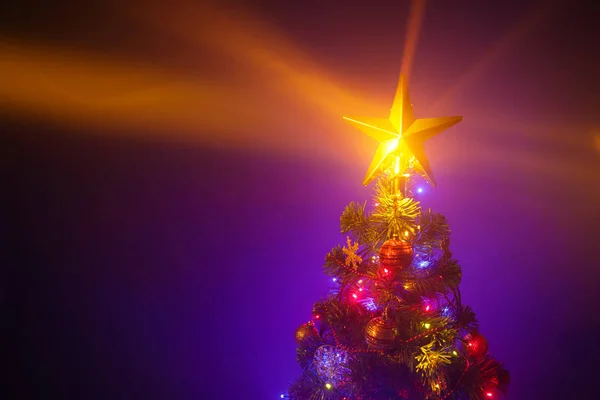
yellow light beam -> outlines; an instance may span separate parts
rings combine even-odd
[[[414,61],[418,40],[421,29],[427,3],[427,0],[412,0],[411,10],[409,17],[401,67],[401,72],[409,82],[412,72],[412,68]]]
[[[226,103],[229,99],[223,87],[207,80],[193,80],[189,77],[173,75],[164,70],[149,67],[143,63],[136,63],[112,59],[88,53],[72,51],[56,47],[1,41],[0,46],[0,89],[0,106],[17,114],[51,118],[58,121],[81,124],[91,127],[143,127],[166,128],[174,124],[180,129],[184,119],[187,123],[190,114],[194,113],[199,125],[216,126],[228,120],[225,110]],[[196,110],[210,107],[214,113],[203,115]]]
[[[215,78],[186,74],[168,67],[158,68],[143,60],[136,61],[58,47],[3,39],[0,44],[0,108],[18,118],[45,120],[72,127],[82,133],[104,133],[162,137],[174,140],[192,141],[223,147],[244,147],[259,144],[276,150],[301,148],[303,144],[279,134],[283,128],[293,123],[285,109],[286,102],[274,88],[265,88],[267,80],[256,73],[241,76],[235,72]]]
[[[240,74],[258,79],[267,87],[275,87],[284,94],[329,115],[342,115],[345,109],[368,109],[374,112],[377,108],[370,101],[347,89],[347,85],[338,83],[336,78],[331,75],[278,29],[250,10],[241,8],[232,8],[225,11],[205,2],[198,2],[185,7],[180,7],[165,13],[161,6],[157,8],[132,9],[131,13],[157,29],[176,38],[189,46],[191,52],[195,49],[208,49],[216,55],[226,58],[232,68],[237,68]]]
[[[347,121],[367,127],[372,129],[378,131],[389,134],[390,135],[396,135],[396,133],[392,131],[384,129],[374,125],[363,122],[360,121],[349,117],[344,116],[343,119],[347,120]]]

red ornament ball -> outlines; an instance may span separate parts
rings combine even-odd
[[[488,349],[488,345],[487,341],[483,335],[477,333],[473,333],[468,335],[465,339],[467,340],[466,347],[467,354],[471,357],[475,359],[479,359],[487,353]]]
[[[381,317],[377,317],[370,320],[365,327],[365,340],[369,346],[375,349],[384,351],[389,350],[393,347],[398,334],[397,329],[393,321]]]
[[[302,345],[313,339],[316,339],[320,336],[316,328],[312,322],[307,323],[303,324],[295,330],[295,339],[298,345]]]
[[[395,271],[408,267],[412,262],[414,253],[412,248],[406,241],[399,239],[390,239],[385,241],[381,247],[379,253],[380,265],[385,268]]]

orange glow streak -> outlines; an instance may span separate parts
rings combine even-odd
[[[32,116],[90,130],[125,130],[128,134],[153,135],[178,140],[189,140],[229,147],[259,146],[280,151],[301,151],[330,158],[346,159],[354,157],[357,169],[369,161],[372,143],[368,138],[357,135],[350,136],[344,125],[338,122],[341,115],[356,109],[367,115],[376,115],[386,107],[387,99],[372,99],[347,89],[348,83],[338,83],[303,51],[276,29],[248,10],[220,9],[212,5],[191,2],[166,11],[162,2],[130,9],[133,30],[136,22],[153,26],[158,35],[171,37],[180,48],[198,56],[199,60],[213,59],[216,64],[226,66],[217,78],[175,71],[162,59],[163,68],[156,68],[156,60],[131,60],[78,52],[54,46],[0,42],[0,51],[8,56],[0,60],[0,106],[28,118]],[[413,4],[406,47],[414,49],[424,2],[418,1]],[[298,125],[303,126],[302,135],[297,133]],[[413,57],[406,56],[404,65]]]
[[[314,156],[342,159],[355,158],[357,169],[369,161],[371,140],[360,135],[350,136],[338,117],[354,109],[372,115],[385,108],[385,103],[375,101],[346,89],[347,84],[338,84],[304,53],[276,30],[266,26],[260,18],[247,11],[219,10],[206,4],[192,4],[165,11],[162,4],[131,10],[131,17],[138,18],[137,22],[151,23],[158,35],[171,37],[179,48],[222,67],[215,78],[173,70],[165,60],[160,60],[164,68],[150,67],[157,64],[156,60],[132,60],[94,55],[57,47],[32,44],[24,45],[0,41],[0,52],[5,56],[0,61],[0,107],[27,118],[35,117],[90,130],[119,130],[128,134],[153,135],[176,140],[196,141],[229,148],[253,146],[284,152],[307,152]]]
[[[229,9],[225,12],[208,4],[197,3],[187,7],[170,8],[167,13],[159,8],[146,7],[142,10],[134,9],[130,13],[189,47],[191,52],[203,49],[213,52],[215,57],[225,59],[239,76],[258,84],[259,89],[273,92],[280,98],[266,107],[271,116],[271,123],[278,122],[283,128],[277,133],[262,132],[262,140],[276,140],[279,147],[286,147],[297,151],[299,146],[321,154],[342,159],[355,158],[357,168],[368,162],[372,142],[367,138],[349,134],[347,128],[339,122],[341,116],[355,109],[366,115],[376,115],[385,109],[387,101],[384,97],[378,101],[351,91],[347,83],[339,83],[278,30],[264,22],[260,17],[247,10]],[[303,138],[299,139],[297,134],[289,133],[286,137],[285,132],[297,128],[299,124],[303,126]],[[309,113],[311,117],[302,119],[298,111]],[[255,108],[251,98],[246,106]],[[289,102],[282,106],[281,101]],[[313,129],[316,122],[318,129]]]
[[[238,118],[231,118],[230,110],[233,102],[227,91],[234,91],[234,86],[183,76],[175,76],[164,70],[149,67],[143,64],[127,62],[51,47],[17,45],[9,42],[0,42],[0,53],[4,55],[0,60],[0,106],[18,115],[39,117],[88,128],[139,128],[151,130],[192,130],[242,127],[257,120],[257,116],[248,110],[241,109]]]
[[[267,87],[278,83],[278,88],[331,113],[340,116],[351,103],[353,108],[374,108],[339,85],[292,42],[286,39],[284,35],[273,27],[263,23],[261,17],[248,10],[230,9],[224,12],[208,4],[196,3],[191,8],[181,7],[174,12],[166,13],[159,9],[151,10],[147,9],[145,17],[159,29],[164,29],[195,48],[207,48],[222,56],[229,57],[231,61],[242,67],[246,74],[267,73],[269,78],[264,82]],[[136,9],[132,11],[139,16],[140,12]],[[262,74],[263,79],[268,77]]]
[[[410,78],[419,35],[421,28],[427,2],[426,0],[413,0],[410,13],[405,41],[403,57],[401,67],[401,72],[410,83]]]

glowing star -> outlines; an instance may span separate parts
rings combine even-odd
[[[384,170],[395,157],[400,155],[401,171],[402,174],[412,163],[430,185],[436,187],[435,179],[424,151],[424,142],[431,137],[454,125],[462,120],[461,116],[418,119],[414,118],[408,92],[408,85],[406,80],[401,74],[389,118],[349,117],[343,117],[366,134],[378,140],[380,144],[366,174],[363,184],[368,185],[378,174]]]
[[[343,252],[346,256],[345,264],[350,267],[354,269],[358,269],[358,265],[363,261],[361,257],[357,254],[357,252],[360,244],[356,243],[352,244],[350,237],[347,237],[347,246],[342,249]]]

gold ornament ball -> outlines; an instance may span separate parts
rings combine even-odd
[[[393,321],[381,317],[377,317],[370,320],[365,327],[365,339],[368,345],[375,349],[385,351],[392,348],[397,337],[397,329]]]
[[[406,241],[399,239],[389,239],[383,243],[379,251],[380,265],[385,268],[395,271],[408,267],[411,263],[413,259],[413,249]]]
[[[309,340],[319,337],[319,334],[316,328],[312,322],[307,323],[303,324],[295,330],[295,338],[296,342],[300,345],[305,344]]]

